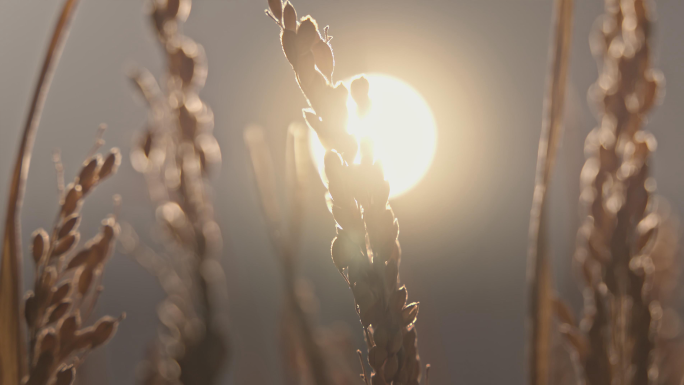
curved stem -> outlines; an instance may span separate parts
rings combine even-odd
[[[25,343],[21,322],[21,269],[22,265],[21,254],[21,237],[20,214],[26,181],[28,174],[32,149],[37,129],[48,91],[68,33],[71,20],[79,0],[65,0],[58,22],[54,30],[33,96],[22,137],[10,184],[10,189],[6,217],[3,248],[0,270],[0,338],[3,342],[0,346],[0,382],[7,384],[18,384],[26,371]]]
[[[556,0],[554,24],[555,35],[551,47],[551,66],[547,84],[548,88],[544,109],[544,119],[539,144],[535,185],[530,219],[528,264],[529,310],[529,385],[545,385],[549,383],[550,363],[549,354],[553,313],[553,290],[552,275],[547,238],[547,190],[556,155],[559,140],[562,134],[562,126],[572,30],[573,10],[573,0]]]

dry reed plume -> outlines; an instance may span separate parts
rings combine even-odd
[[[579,231],[575,259],[584,280],[584,317],[578,325],[571,311],[562,301],[553,298],[548,268],[535,276],[533,290],[539,298],[544,298],[545,307],[532,307],[532,315],[542,320],[549,330],[555,312],[560,331],[566,338],[577,364],[579,382],[591,385],[680,383],[682,374],[675,378],[672,363],[663,358],[672,345],[666,346],[660,332],[663,308],[676,281],[676,273],[668,273],[675,265],[676,236],[662,200],[655,197],[655,181],[650,175],[650,157],[656,146],[655,137],[642,129],[648,113],[656,102],[663,80],[662,74],[651,67],[652,3],[645,0],[605,0],[605,13],[597,22],[597,30],[591,41],[592,50],[599,64],[599,78],[589,93],[597,108],[599,124],[588,136],[585,143],[586,162],[581,173],[581,202],[586,209],[586,218]],[[533,335],[542,338],[532,342],[548,349],[549,333],[542,335],[537,322]],[[548,370],[548,363],[533,355],[533,368]],[[549,383],[548,377],[542,379],[539,369],[531,378],[533,384]],[[531,235],[543,236],[543,226]],[[546,186],[547,179],[535,191]]]
[[[397,239],[399,228],[388,201],[390,187],[384,177],[381,165],[373,159],[372,148],[369,143],[361,143],[359,164],[354,162],[359,147],[355,138],[346,132],[347,114],[346,102],[350,91],[341,83],[333,83],[334,59],[327,26],[322,37],[314,19],[308,16],[298,20],[295,9],[289,1],[283,4],[278,0],[270,0],[268,13],[281,28],[281,43],[285,55],[295,71],[296,79],[312,109],[304,109],[304,116],[309,126],[314,129],[326,150],[325,171],[328,181],[329,205],[337,225],[337,235],[332,244],[332,260],[353,292],[357,310],[363,327],[369,353],[368,360],[375,373],[370,376],[364,374],[365,381],[370,384],[418,384],[421,372],[417,348],[415,321],[418,311],[418,303],[407,304],[407,290],[398,284],[398,271],[400,259],[400,249]],[[369,82],[361,76],[351,83],[351,95],[362,111],[368,108],[370,101],[368,97]]]
[[[106,343],[114,334],[121,318],[103,317],[90,327],[83,327],[82,322],[88,319],[103,288],[100,284],[105,263],[111,254],[119,229],[115,215],[103,220],[101,232],[77,251],[79,242],[80,209],[86,196],[100,183],[115,173],[120,163],[120,152],[113,148],[106,157],[94,153],[102,143],[100,138],[94,151],[89,155],[75,180],[64,188],[59,157],[56,156],[59,176],[60,208],[50,236],[42,228],[33,233],[31,252],[35,266],[34,291],[27,293],[24,305],[24,329],[20,310],[21,272],[22,262],[20,224],[20,210],[29,167],[32,148],[47,93],[68,32],[78,1],[66,0],[52,37],[34,93],[23,134],[11,182],[0,277],[0,341],[0,384],[46,384],[65,385],[73,383],[76,369],[91,350]],[[28,332],[28,344],[25,343],[25,328]]]
[[[223,271],[219,261],[222,240],[221,231],[213,216],[213,209],[208,184],[209,173],[221,163],[220,147],[212,134],[214,120],[212,111],[197,95],[206,81],[207,65],[203,47],[182,33],[182,26],[190,13],[191,0],[149,1],[150,15],[160,44],[166,56],[167,68],[163,90],[147,70],[136,70],[131,77],[144,96],[150,109],[147,127],[130,156],[134,168],[146,177],[152,202],[155,206],[158,224],[165,234],[164,250],[157,252],[139,243],[134,233],[130,233],[125,246],[145,268],[157,277],[168,297],[158,307],[159,319],[163,325],[141,372],[141,384],[177,384],[198,385],[215,383],[227,358],[227,343],[217,319],[218,310],[225,290]]]

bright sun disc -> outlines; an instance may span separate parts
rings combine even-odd
[[[406,192],[418,183],[427,171],[432,161],[436,145],[436,127],[432,113],[426,102],[419,93],[406,83],[396,78],[378,74],[363,75],[368,79],[370,85],[369,92],[371,107],[367,115],[361,118],[357,115],[356,105],[350,95],[348,101],[349,117],[347,131],[359,139],[368,137],[373,143],[375,158],[382,162],[385,178],[389,181],[391,190],[390,197],[396,197]],[[319,141],[314,131],[310,130],[310,143],[312,156],[322,175],[325,150]]]

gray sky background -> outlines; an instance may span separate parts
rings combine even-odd
[[[420,300],[420,353],[424,363],[432,363],[432,384],[524,384],[526,239],[541,118],[552,0],[296,0],[299,16],[311,14],[323,25],[331,25],[337,80],[362,72],[382,72],[402,79],[419,91],[432,108],[438,127],[438,145],[433,165],[418,187],[391,202],[401,224],[402,278],[409,288],[409,300]],[[276,159],[283,159],[286,128],[306,104],[279,46],[278,29],[263,13],[266,0],[196,0],[184,32],[206,48],[210,73],[202,97],[215,110],[216,134],[223,151],[223,166],[213,181],[217,216],[226,240],[224,266],[228,274],[230,326],[234,357],[225,379],[232,384],[281,384],[277,324],[281,303],[279,272],[259,209],[241,131],[250,123],[265,126]],[[100,219],[112,210],[112,194],[123,195],[121,217],[145,234],[154,222],[143,180],[131,167],[127,157],[134,133],[145,123],[146,113],[123,75],[127,64],[139,63],[158,75],[163,71],[161,55],[139,0],[82,0],[49,96],[36,142],[23,215],[24,244],[34,228],[50,226],[57,204],[56,182],[51,159],[53,148],[61,148],[68,178],[72,178],[92,144],[98,123],[107,122],[106,145],[122,147],[125,161],[117,176],[100,187],[85,205],[84,238],[95,234]],[[559,290],[578,305],[580,298],[569,267],[577,224],[578,183],[584,137],[595,123],[586,102],[586,91],[598,73],[588,47],[588,31],[603,8],[600,0],[576,0],[568,126],[552,187],[553,245]],[[3,0],[0,5],[0,200],[4,201],[19,133],[60,0]],[[659,191],[670,199],[680,217],[684,210],[684,132],[681,128],[684,82],[681,66],[684,58],[684,3],[680,0],[657,0],[659,20],[655,41],[657,61],[667,80],[667,96],[648,124],[660,143],[654,158]],[[135,367],[157,328],[155,306],[163,296],[155,281],[126,256],[118,254],[109,262],[99,312],[111,314],[128,313],[115,339],[93,360],[106,365],[111,384],[133,384]],[[334,233],[333,221],[325,207],[323,186],[312,177],[301,261],[303,275],[315,286],[322,324],[345,322],[356,337],[362,335],[350,292],[331,262],[328,249]]]

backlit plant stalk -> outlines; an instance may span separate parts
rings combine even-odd
[[[375,161],[370,144],[362,143],[360,151],[356,139],[346,131],[348,113],[346,103],[350,91],[341,83],[333,84],[334,59],[326,26],[322,36],[314,19],[308,16],[298,20],[293,4],[270,0],[268,13],[281,28],[281,42],[284,53],[294,70],[297,81],[312,108],[303,111],[306,121],[315,131],[326,150],[325,165],[331,211],[336,221],[337,235],[332,244],[332,260],[353,292],[359,317],[364,328],[370,364],[374,371],[373,376],[364,376],[367,382],[375,384],[418,384],[421,370],[417,347],[415,321],[418,311],[418,303],[407,304],[407,290],[397,282],[401,251],[397,239],[399,227],[388,202],[390,188],[379,162]],[[370,101],[368,97],[369,82],[361,76],[351,83],[351,94],[362,111],[368,108]],[[360,162],[354,163],[359,152]]]
[[[592,40],[592,49],[599,63],[600,77],[590,91],[590,96],[597,104],[599,124],[587,137],[585,147],[587,159],[581,174],[581,202],[586,206],[587,216],[580,229],[578,250],[575,257],[584,277],[584,318],[578,327],[562,304],[560,310],[561,330],[575,348],[587,385],[618,384],[623,385],[654,384],[659,382],[656,361],[656,337],[662,312],[658,297],[652,290],[654,281],[654,246],[658,241],[661,217],[656,211],[655,182],[650,175],[650,156],[657,146],[654,137],[642,129],[646,115],[654,105],[663,81],[662,74],[651,67],[652,3],[645,0],[605,0],[605,14],[597,21],[597,31]]]
[[[150,73],[144,70],[135,71],[131,76],[150,106],[148,125],[131,156],[134,168],[145,175],[156,211],[158,224],[168,239],[164,240],[165,249],[158,253],[139,244],[137,238],[129,237],[127,246],[142,265],[156,275],[168,296],[157,308],[162,327],[142,371],[141,382],[145,384],[177,384],[198,385],[215,383],[227,358],[227,342],[217,320],[218,299],[224,299],[225,279],[219,259],[222,241],[221,231],[214,219],[208,181],[209,172],[221,162],[220,148],[212,133],[214,120],[212,111],[200,98],[198,93],[204,85],[207,74],[207,64],[203,47],[182,33],[181,26],[190,13],[191,0],[149,1],[150,15],[161,47],[166,56],[167,70],[162,89]]]
[[[553,21],[553,38],[550,48],[550,68],[547,80],[547,93],[545,99],[541,134],[539,144],[534,193],[530,218],[528,264],[527,278],[529,287],[528,322],[530,340],[528,345],[529,381],[530,385],[547,385],[555,376],[557,366],[553,361],[552,341],[554,321],[554,292],[547,231],[549,215],[548,210],[548,190],[563,126],[566,87],[571,43],[573,16],[573,0],[556,0]]]

